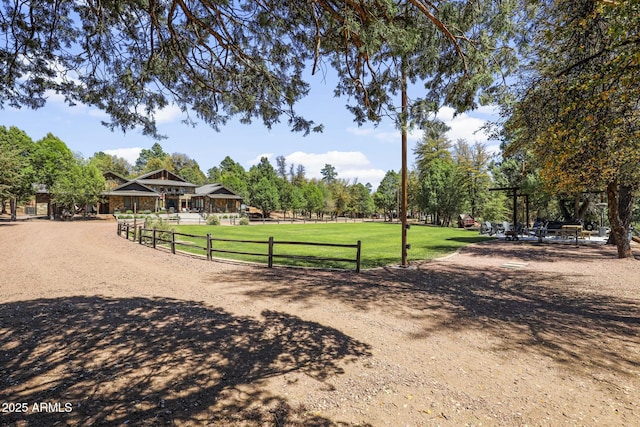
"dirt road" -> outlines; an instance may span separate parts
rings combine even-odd
[[[640,262],[615,259],[615,248],[496,242],[472,246],[446,259],[416,264],[409,269],[375,269],[361,274],[258,267],[206,261],[147,248],[117,237],[115,223],[103,221],[52,222],[0,223],[0,275],[0,424],[24,426],[72,425],[417,426],[445,425],[524,426],[639,426],[640,418]]]

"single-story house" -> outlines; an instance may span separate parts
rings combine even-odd
[[[104,214],[108,213],[132,211],[136,212],[148,210],[154,212],[160,208],[159,202],[161,195],[149,187],[135,181],[129,181],[110,190],[103,193],[107,202],[100,203],[99,213]]]
[[[242,197],[220,184],[208,184],[200,187],[165,169],[161,169],[144,174],[128,181],[116,174],[109,172],[104,175],[108,183],[116,184],[104,193],[105,201],[100,205],[99,212],[104,213],[125,212],[129,210],[136,212],[149,210],[153,212],[163,209],[175,212],[183,211],[224,212],[238,212]]]
[[[207,184],[197,188],[195,194],[191,196],[191,209],[201,212],[213,213],[224,212],[237,212],[241,209],[242,198],[226,187],[220,184]]]

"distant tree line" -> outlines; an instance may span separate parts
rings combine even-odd
[[[121,157],[98,152],[88,159],[70,151],[63,141],[51,134],[35,142],[25,132],[15,127],[0,127],[0,200],[2,213],[10,212],[14,219],[18,204],[28,201],[35,194],[34,183],[45,186],[55,204],[73,212],[98,202],[106,187],[103,173],[109,171],[128,179],[158,169],[166,169],[195,184],[220,183],[242,196],[244,203],[260,210],[265,217],[278,210],[286,217],[329,218],[343,217],[364,218],[376,214],[390,221],[398,217],[400,197],[400,172],[388,170],[375,192],[371,184],[341,178],[333,165],[327,163],[320,171],[321,178],[308,178],[304,165],[288,164],[282,155],[275,158],[275,167],[266,156],[248,170],[228,156],[204,173],[197,162],[184,153],[166,153],[158,142],[143,150],[133,165]],[[408,171],[409,216],[431,224],[445,226],[455,226],[458,214],[466,213],[481,221],[500,222],[512,218],[513,203],[505,191],[489,191],[493,188],[516,187],[529,198],[530,222],[539,217],[546,219],[599,219],[594,205],[601,199],[602,194],[553,194],[548,191],[534,162],[527,155],[512,156],[505,160],[488,151],[484,143],[471,144],[464,140],[451,141],[446,135],[448,128],[443,122],[433,121],[426,125],[423,137],[415,146],[413,168]],[[523,198],[518,198],[518,220],[524,222],[525,208]],[[640,209],[636,204],[636,218]]]

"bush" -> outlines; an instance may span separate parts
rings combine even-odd
[[[208,215],[206,221],[207,225],[220,225],[220,219],[215,215]]]
[[[133,211],[131,210],[126,210],[126,214],[133,214]]]
[[[246,217],[241,217],[239,221],[239,225],[249,225],[249,219]]]
[[[145,220],[145,227],[143,228],[150,229],[155,229],[161,232],[156,234],[157,237],[161,239],[168,240],[171,238],[170,231],[172,230],[169,222],[158,217],[152,218],[154,217],[148,217]]]

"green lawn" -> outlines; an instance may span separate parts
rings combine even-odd
[[[274,255],[286,254],[336,258],[355,259],[356,250],[352,248],[343,248],[297,245],[278,245],[278,241],[315,242],[322,243],[355,244],[359,239],[362,243],[361,250],[361,268],[369,268],[400,263],[401,236],[400,224],[376,223],[326,223],[324,224],[304,224],[284,225],[270,224],[250,226],[224,226],[180,225],[174,227],[177,233],[197,235],[205,235],[210,232],[213,238],[248,240],[266,242],[270,236],[274,237]],[[436,258],[453,252],[464,245],[489,239],[475,231],[414,225],[408,232],[408,241],[411,245],[408,255],[410,261]],[[267,254],[268,248],[266,244],[227,242],[213,241],[213,249]],[[355,263],[348,263],[328,261],[309,262],[304,260],[280,259],[276,257],[273,263],[280,264],[346,268],[351,269],[355,268]],[[213,256],[267,263],[267,258],[263,256],[250,256],[215,252]],[[205,239],[177,236],[177,240],[187,242],[195,242],[199,245],[206,246]],[[206,251],[177,244],[177,249],[202,254]]]

